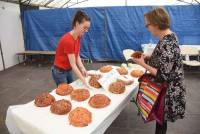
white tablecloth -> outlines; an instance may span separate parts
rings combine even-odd
[[[91,96],[98,93],[102,93],[106,95],[111,99],[111,103],[109,106],[102,109],[94,109],[87,104],[89,99],[83,102],[78,102],[71,100],[69,96],[60,96],[56,94],[54,89],[51,93],[57,100],[62,99],[66,99],[71,101],[72,105],[72,109],[76,108],[77,106],[81,106],[88,109],[92,114],[92,123],[85,127],[80,128],[70,125],[68,121],[68,115],[55,115],[50,112],[50,107],[46,107],[42,108],[34,106],[34,100],[26,104],[22,105],[10,106],[7,111],[6,121],[6,125],[8,129],[11,134],[64,134],[68,133],[73,134],[101,134],[105,132],[105,131],[120,113],[124,109],[126,105],[137,91],[138,83],[136,78],[134,84],[126,87],[126,91],[122,94],[113,94],[106,90],[102,89],[90,89],[90,94]],[[79,80],[72,83],[73,88],[79,88],[83,86]]]

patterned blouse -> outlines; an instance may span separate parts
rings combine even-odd
[[[163,39],[163,40],[158,43],[155,49],[150,58],[147,62],[150,66],[157,68],[157,72],[156,79],[161,82],[167,81],[169,85],[169,86],[166,93],[165,100],[165,117],[164,117],[166,121],[170,121],[174,122],[177,119],[183,118],[184,117],[186,101],[185,97],[186,93],[186,90],[184,84],[184,78],[183,69],[182,58],[180,54],[179,42],[175,34],[173,32],[172,34],[166,35]]]

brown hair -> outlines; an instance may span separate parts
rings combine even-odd
[[[84,12],[80,10],[79,10],[75,13],[72,23],[72,28],[74,28],[76,24],[77,21],[79,24],[83,22],[84,21],[90,21],[90,19],[88,15]]]
[[[164,30],[170,28],[170,19],[169,15],[165,9],[160,7],[159,8],[155,8],[152,10],[144,14],[145,17],[149,23],[149,24],[153,25],[158,26],[158,27],[160,30]]]

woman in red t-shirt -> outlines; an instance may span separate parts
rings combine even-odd
[[[87,14],[82,11],[77,11],[74,17],[72,24],[72,29],[70,32],[66,33],[63,35],[58,43],[55,56],[54,65],[52,68],[52,75],[57,85],[57,86],[62,83],[69,83],[73,82],[73,81],[72,70],[78,78],[86,85],[87,85],[85,78],[86,76],[87,78],[87,72],[81,60],[80,55],[80,40],[86,31],[87,32],[90,26],[90,19]]]

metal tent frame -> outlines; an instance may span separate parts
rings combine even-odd
[[[9,2],[19,4],[27,5],[36,6],[50,8],[67,8],[75,5],[80,3],[88,1],[89,0],[0,0],[1,1]]]
[[[0,1],[4,1],[13,3],[27,5],[36,6],[50,8],[66,8],[79,4],[83,2],[90,1],[88,0],[0,0]],[[200,0],[177,0],[178,2],[182,2],[184,3],[193,5],[194,4],[200,4]],[[127,1],[129,0],[124,0],[125,2],[125,6],[127,6]]]
[[[200,4],[200,0],[178,0],[176,1],[183,2],[184,3],[193,5],[194,4]]]

